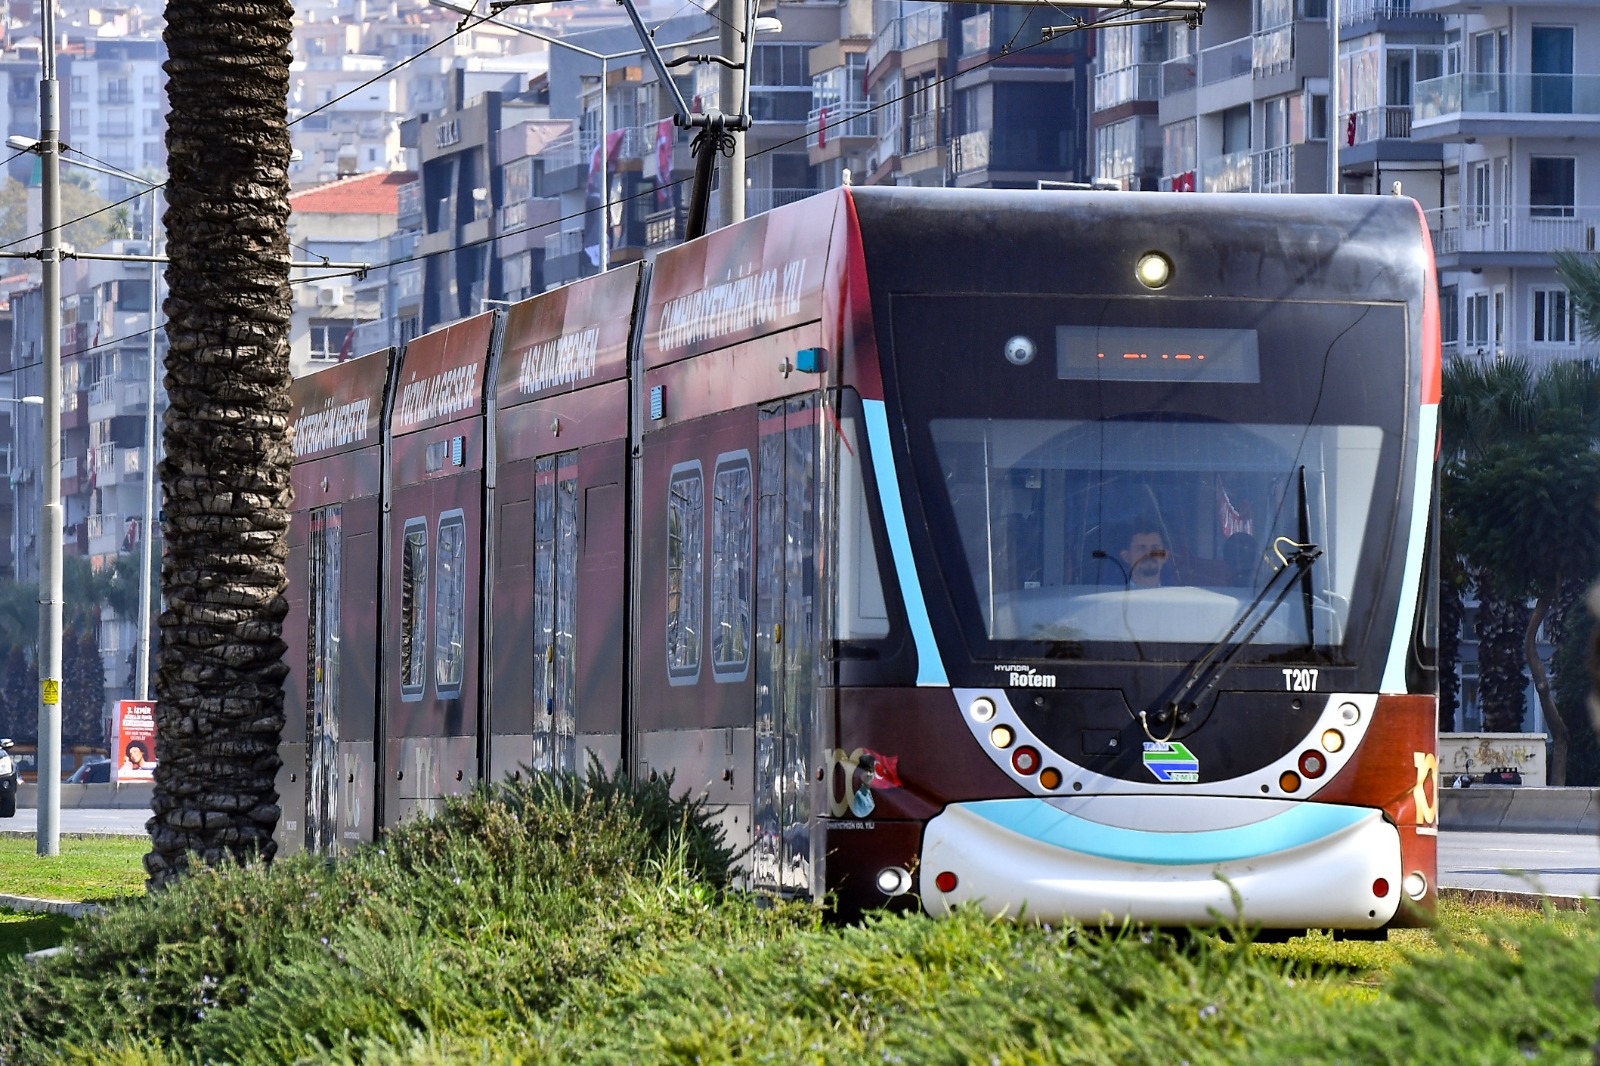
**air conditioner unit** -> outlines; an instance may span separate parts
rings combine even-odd
[[[334,285],[323,285],[318,287],[317,294],[317,302],[319,306],[337,306],[344,302],[346,289],[342,286]]]

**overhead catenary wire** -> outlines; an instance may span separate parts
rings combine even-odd
[[[1189,0],[1152,0],[1147,4],[1132,6],[1114,1],[1099,6],[1118,9],[1091,21],[1079,19],[1073,26],[1057,28],[1037,41],[1015,48],[1008,47],[964,70],[961,76],[1027,52],[1069,32],[1085,31],[1140,22],[1140,16],[1169,7],[1180,11],[1192,6]],[[437,250],[409,255],[319,276],[315,279],[291,279],[291,284],[340,279],[425,261],[434,257],[494,243],[504,238],[541,230],[586,217],[591,211],[586,209]],[[466,24],[473,16],[465,16],[454,30],[436,42],[342,94],[291,120],[292,126],[378,82],[466,32],[475,29],[500,14],[500,8],[492,8],[488,14],[477,16],[477,22]],[[819,130],[829,130],[911,99],[915,92],[904,92],[819,126]],[[686,176],[610,201],[613,206],[656,195],[661,191],[692,183],[693,176]],[[773,143],[750,154],[750,158],[758,158],[810,138],[811,130],[803,134]],[[138,199],[144,191],[62,224],[62,228]],[[956,81],[957,74],[938,78],[916,89],[918,93]],[[24,240],[39,238],[37,234],[0,246],[0,251]],[[151,187],[166,188],[164,181]]]

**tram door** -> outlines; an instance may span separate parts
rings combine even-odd
[[[810,891],[816,863],[810,831],[815,787],[812,778],[816,724],[818,519],[816,506],[819,397],[811,393],[762,408],[759,418],[755,675],[755,850],[752,859],[752,880],[757,887],[796,892]]]

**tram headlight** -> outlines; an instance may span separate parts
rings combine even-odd
[[[976,722],[987,722],[993,719],[996,713],[996,706],[993,700],[985,696],[980,696],[973,700],[968,709]]]
[[[992,744],[996,747],[1002,749],[1009,748],[1014,741],[1015,737],[1014,731],[1007,725],[1002,724],[994,726],[989,735]]]
[[[892,866],[879,871],[876,880],[877,886],[884,895],[893,897],[906,893],[912,886],[912,876],[904,867]]]
[[[1151,289],[1159,289],[1165,287],[1171,279],[1172,271],[1172,261],[1159,252],[1151,251],[1143,254],[1136,263],[1136,276],[1140,283]]]
[[[1324,731],[1321,737],[1321,742],[1323,749],[1331,754],[1341,751],[1344,745],[1344,736],[1338,730],[1330,728]]]
[[[1412,871],[1405,876],[1402,882],[1402,889],[1408,897],[1414,900],[1421,900],[1426,894],[1428,890],[1428,881],[1425,875],[1419,871]]]
[[[1346,726],[1353,726],[1358,723],[1361,717],[1361,711],[1358,705],[1351,702],[1346,702],[1340,705],[1339,712],[1341,720]]]

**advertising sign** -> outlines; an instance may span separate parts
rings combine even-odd
[[[112,757],[116,765],[115,781],[121,782],[153,780],[153,769],[157,762],[154,713],[155,701],[122,700],[117,703],[116,742]]]

